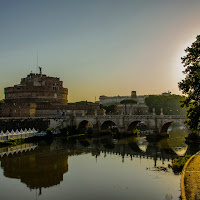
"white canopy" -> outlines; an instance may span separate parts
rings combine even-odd
[[[21,129],[20,132],[22,134],[25,132]]]
[[[35,133],[37,132],[33,127],[32,131]]]
[[[7,130],[5,134],[6,136],[10,135],[10,132]]]
[[[32,133],[33,132],[30,127],[28,130],[29,133]]]
[[[0,136],[5,136],[4,131],[3,133],[3,129],[0,133]]]

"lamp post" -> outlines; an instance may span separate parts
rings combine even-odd
[[[19,105],[19,116],[21,119],[21,107]]]
[[[198,122],[197,133],[199,137],[200,131],[200,120],[199,118]]]

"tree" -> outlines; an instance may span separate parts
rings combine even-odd
[[[132,107],[133,104],[137,104],[137,101],[136,101],[132,99],[125,99],[121,101],[120,104],[124,104],[125,106],[125,114],[127,114],[126,104],[127,106],[127,104],[131,104]]]
[[[185,74],[185,79],[178,83],[179,88],[183,91],[181,92],[186,95],[186,99],[181,102],[181,106],[183,107],[187,107],[188,108],[187,115],[187,119],[185,122],[190,128],[192,131],[197,132],[199,119],[200,115],[200,35],[197,35],[196,40],[194,43],[192,43],[191,47],[188,47],[185,49],[186,55],[180,59],[182,59],[182,63],[186,69],[182,72]]]
[[[163,114],[166,115],[186,115],[186,108],[181,108],[180,105],[180,101],[185,99],[185,97],[183,96],[173,94],[171,95],[150,95],[144,99],[146,104],[149,108],[149,112],[151,113],[153,112],[153,108],[155,108],[155,111],[156,115],[160,115],[161,111],[161,107],[163,110]]]
[[[105,105],[100,104],[100,109],[102,109],[106,110],[106,114],[111,114],[109,113],[116,114],[118,111],[117,106],[115,105],[103,106]]]

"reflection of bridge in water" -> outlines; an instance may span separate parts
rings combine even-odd
[[[36,146],[31,144],[21,145],[22,148],[18,147],[8,148],[6,153],[6,148],[0,149],[2,158],[0,156],[1,166],[4,171],[4,175],[9,178],[13,178],[20,179],[22,183],[24,183],[31,189],[39,189],[41,194],[42,188],[47,188],[61,183],[63,179],[63,175],[68,172],[68,157],[74,155],[79,155],[84,153],[90,154],[89,153],[97,159],[102,154],[105,158],[109,154],[121,156],[123,162],[128,158],[132,159],[136,157],[143,159],[154,159],[154,166],[156,166],[157,160],[168,161],[179,156],[169,146],[166,141],[159,144],[148,143],[144,140],[139,140],[132,137],[124,139],[116,140],[109,137],[105,137],[100,139],[91,139],[81,140],[70,142],[67,140],[60,139],[56,139],[51,145],[45,146]]]
[[[169,160],[178,157],[171,149],[160,149],[156,146],[149,144],[147,145],[146,150],[146,151],[141,150],[137,143],[135,142],[127,144],[122,144],[114,145],[113,149],[112,147],[108,147],[111,145],[106,144],[98,148],[98,150],[106,155],[107,153],[110,154],[120,155],[122,158],[123,163],[125,157],[130,157],[132,160],[132,157],[137,157],[151,159],[153,158],[155,160],[155,164],[157,159],[163,160],[163,163],[165,159]]]
[[[164,142],[155,144],[156,143],[149,143],[145,141],[147,140],[140,141],[133,137],[117,140],[111,138],[106,137],[99,140],[100,139],[94,139],[80,140],[70,146],[70,150],[74,150],[82,152],[93,153],[91,154],[97,157],[102,153],[105,157],[107,153],[108,154],[121,155],[122,159],[123,162],[125,157],[129,157],[132,159],[133,157],[137,157],[151,159],[153,158],[156,162],[157,159],[163,160],[163,162],[167,159],[168,161],[175,158],[179,157],[179,155],[175,152],[173,148],[172,148],[168,145],[167,140],[163,140],[163,141]],[[53,145],[57,148],[61,147],[60,142],[58,139]],[[63,148],[69,148],[68,146],[64,144]],[[188,148],[185,148],[185,154],[187,149]]]

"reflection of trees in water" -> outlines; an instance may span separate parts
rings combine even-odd
[[[126,155],[127,156],[133,157],[148,158],[153,158],[155,167],[158,159],[163,161],[171,159],[178,157],[177,153],[174,150],[176,146],[174,142],[172,148],[168,139],[164,139],[157,143],[152,143],[146,142],[144,138],[139,138],[132,137],[115,140],[111,137],[105,137],[100,139],[96,138],[92,138],[85,140],[75,141],[71,141],[59,139],[55,140],[51,145],[52,146],[39,147],[34,151],[24,153],[10,156],[1,158],[1,166],[4,170],[4,174],[6,177],[19,179],[24,183],[31,189],[38,188],[43,188],[50,187],[54,185],[59,184],[63,179],[63,174],[68,171],[68,156],[73,155],[77,155],[83,153],[90,153],[97,158],[102,152],[105,156],[107,153],[121,155],[123,162]],[[200,146],[189,146],[187,152],[192,154],[198,150]],[[141,143],[145,147],[143,151],[140,147]]]
[[[84,147],[83,142],[79,142],[80,146],[76,145],[78,149],[82,149],[84,151],[85,147],[86,149],[91,149],[93,155],[99,155],[101,151],[102,152],[106,155],[106,151],[108,153],[118,154],[122,156],[129,155],[133,156],[152,157],[156,159],[159,158],[164,160],[167,159],[167,160],[172,159],[178,157],[178,156],[174,151],[168,144],[166,140],[164,140],[158,143],[151,143],[147,142],[144,138],[139,139],[134,137],[124,138],[117,140],[113,140],[110,136],[109,138],[95,139],[88,141],[89,145],[90,146]],[[141,147],[142,144],[142,149]]]
[[[189,155],[193,155],[199,151],[200,149],[200,144],[190,144],[192,145],[188,145],[187,154]]]
[[[181,156],[185,155],[185,154],[187,150],[187,145],[185,143],[185,138],[188,134],[188,130],[183,126],[179,124],[175,123],[173,124],[172,125],[172,129],[169,133],[169,138],[167,140],[169,147],[173,149],[173,150],[177,155]]]

